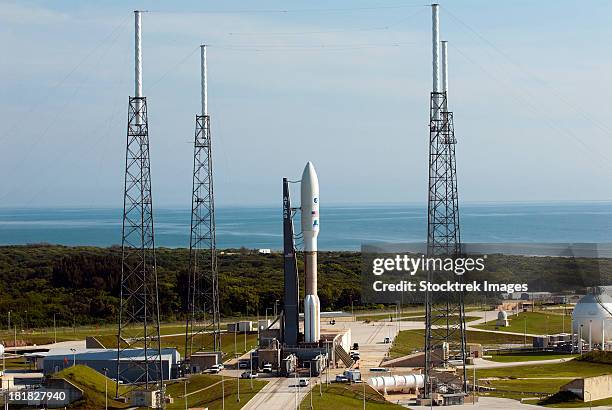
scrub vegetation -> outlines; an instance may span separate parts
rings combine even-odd
[[[117,246],[105,248],[93,247],[71,247],[43,244],[0,247],[0,328],[6,329],[8,325],[8,312],[11,311],[11,324],[20,331],[35,328],[52,328],[55,313],[57,326],[89,325],[103,327],[116,321],[121,269],[121,249]],[[219,253],[219,266],[221,297],[220,304],[223,317],[265,315],[266,308],[271,309],[277,300],[282,301],[283,281],[283,258],[281,253],[263,254],[245,248],[224,250]],[[606,259],[537,257],[488,255],[485,271],[465,280],[487,280],[491,282],[521,283],[528,282],[531,290],[563,291],[568,290],[580,291],[586,287],[601,283],[602,272],[612,272],[612,260]],[[335,252],[319,252],[319,296],[323,310],[374,308],[383,309],[384,305],[364,305],[361,301],[361,277],[362,261],[360,252],[339,251]],[[188,249],[156,249],[161,316],[164,322],[183,321],[184,302],[188,284]],[[303,273],[303,260],[298,256],[298,270]],[[480,297],[466,302],[475,304],[483,302]]]

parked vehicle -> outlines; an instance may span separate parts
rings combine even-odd
[[[307,378],[300,378],[299,381],[299,386],[301,387],[305,387],[309,385],[309,379]]]
[[[353,349],[351,350],[359,350],[359,345],[358,343],[354,343],[353,345]]]
[[[212,366],[207,370],[211,373],[218,373],[223,369],[223,365],[221,364],[217,364]]]
[[[265,373],[271,373],[273,369],[272,364],[268,363],[263,366],[262,371]]]
[[[246,379],[253,379],[258,377],[258,373],[249,371],[248,371],[241,373],[241,378]]]
[[[384,339],[384,343],[386,344],[390,343],[390,339],[389,337],[385,337]]]
[[[349,378],[343,375],[337,375],[335,381],[339,383],[345,383],[349,382]]]
[[[381,367],[377,367],[373,368],[369,368],[370,372],[375,373],[388,373],[389,371],[389,369]]]
[[[238,368],[241,369],[248,369],[250,366],[250,364],[248,360],[242,360],[238,362]]]

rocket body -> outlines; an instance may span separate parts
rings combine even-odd
[[[312,163],[308,162],[303,172],[301,182],[301,225],[304,244],[305,295],[304,304],[304,328],[305,342],[310,343],[318,342],[320,338],[320,302],[317,293],[317,239],[319,231],[319,187],[317,174]]]

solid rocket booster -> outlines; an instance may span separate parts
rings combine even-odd
[[[308,161],[303,172],[301,182],[301,223],[304,245],[305,294],[304,305],[304,328],[305,342],[309,343],[318,342],[320,338],[320,302],[317,293],[317,239],[319,231],[319,186],[317,174],[312,163]]]

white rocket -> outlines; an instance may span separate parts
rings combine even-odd
[[[320,338],[320,302],[317,293],[317,239],[319,231],[319,186],[317,174],[312,163],[308,161],[303,172],[301,182],[301,224],[304,244],[305,286],[304,313],[304,328],[305,342],[309,343],[318,342]]]

